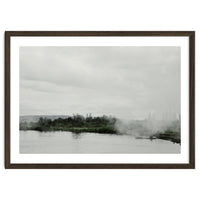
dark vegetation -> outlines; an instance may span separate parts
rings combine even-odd
[[[112,117],[103,116],[101,117],[93,117],[90,115],[86,117],[85,117],[81,115],[73,115],[75,116],[71,116],[64,118],[60,118],[52,120],[50,119],[40,117],[38,121],[36,122],[32,122],[28,123],[26,122],[21,122],[20,125],[20,130],[28,130],[47,131],[70,131],[75,133],[88,132],[105,133],[114,134],[118,133],[115,127],[116,118]]]
[[[180,132],[176,132],[171,130],[167,130],[165,131],[162,133],[163,132],[156,133],[153,137],[160,139],[167,140],[171,141],[171,142],[180,144],[181,143]]]
[[[116,128],[116,124],[117,120],[115,117],[101,116],[103,117],[92,117],[91,115],[87,115],[86,117],[76,114],[78,115],[71,116],[67,116],[64,118],[51,119],[44,117],[40,117],[38,121],[34,122],[30,122],[24,121],[20,122],[20,130],[34,130],[43,132],[48,131],[69,131],[75,133],[89,132],[93,133],[116,134],[126,134],[126,131],[120,131]],[[157,132],[149,137],[149,139],[153,140],[154,139],[159,139],[168,140],[174,143],[181,143],[180,132],[180,121],[176,121],[172,122],[167,128]],[[145,123],[141,121],[138,125],[138,123],[131,124],[131,130],[134,132],[139,132],[144,133],[148,133],[148,128],[144,125]]]
[[[181,143],[180,126],[180,121],[178,120],[171,122],[170,126],[169,124],[168,126],[165,130],[161,132],[157,132],[154,136],[159,139],[168,140],[174,143],[178,143],[179,144]]]

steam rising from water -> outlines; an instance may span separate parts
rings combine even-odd
[[[155,134],[156,133],[162,133],[166,131],[166,130],[170,130],[175,132],[179,132],[180,130],[180,121],[178,120],[171,121],[169,120],[136,120],[130,121],[118,119],[115,124],[115,128],[117,129],[119,133],[131,135],[136,136],[150,136]]]

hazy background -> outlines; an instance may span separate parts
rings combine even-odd
[[[167,113],[180,113],[180,47],[20,47],[20,115],[70,115],[78,113],[85,115],[90,112],[93,115],[112,115],[122,119],[143,119],[148,117],[150,113],[161,119]]]

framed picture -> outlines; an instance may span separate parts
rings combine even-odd
[[[195,35],[195,31],[5,31],[5,168],[14,169],[36,168],[51,169],[159,169],[195,169]]]

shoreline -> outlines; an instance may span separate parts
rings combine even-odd
[[[107,130],[104,126],[104,128],[100,127],[95,127],[97,128],[69,128],[63,129],[56,128],[58,129],[51,129],[53,128],[42,130],[37,128],[35,129],[20,129],[20,131],[34,131],[45,132],[64,131],[68,131],[76,134],[85,133],[103,134],[107,134],[122,135],[127,135],[125,134],[117,132],[115,129],[109,129],[107,126]],[[165,133],[157,133],[151,136],[139,136],[134,138],[139,139],[147,139],[151,140],[158,139],[170,141],[174,143],[181,144],[181,142],[180,133],[176,132],[167,132]]]

